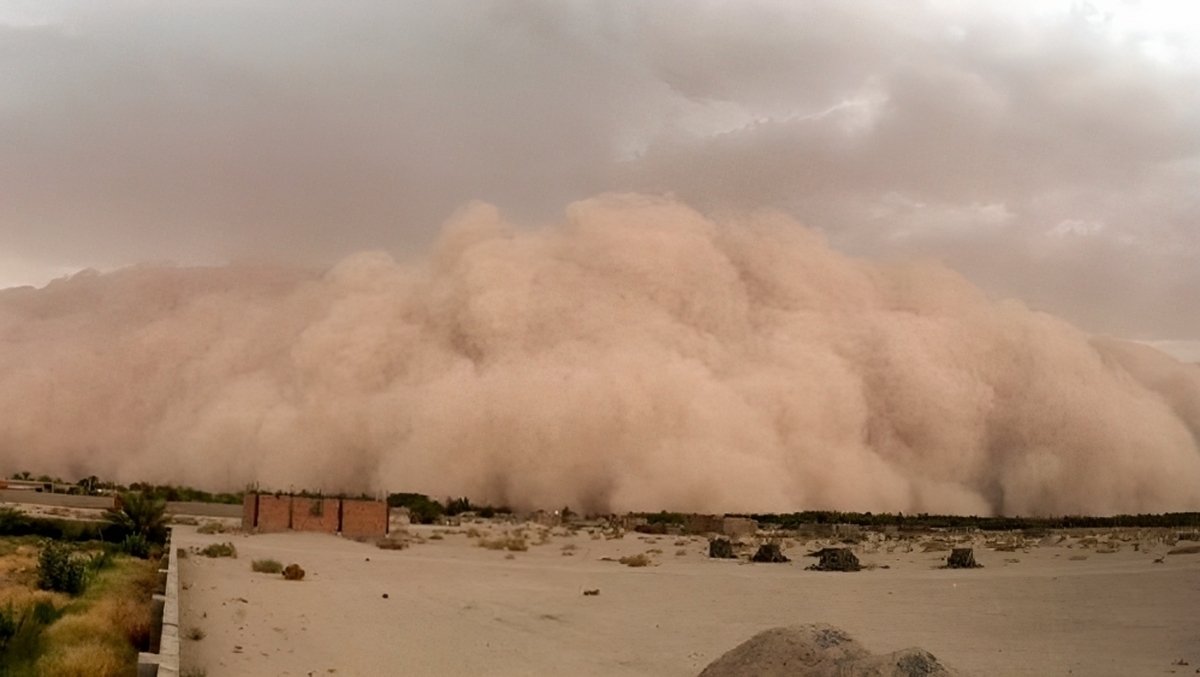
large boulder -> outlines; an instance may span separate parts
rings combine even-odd
[[[791,560],[784,556],[778,543],[765,543],[759,547],[757,551],[752,557],[752,561],[764,563],[785,563]]]
[[[717,538],[710,541],[709,554],[709,558],[717,558],[734,559],[738,556],[734,552],[732,543],[729,539]]]
[[[882,655],[873,655],[842,630],[827,624],[810,624],[770,629],[760,633],[715,660],[700,673],[700,677],[955,677],[959,675],[943,665],[931,654],[917,647]]]
[[[819,562],[807,568],[812,570],[825,571],[859,571],[861,567],[859,561],[849,548],[825,548],[809,554],[810,557],[817,557]]]

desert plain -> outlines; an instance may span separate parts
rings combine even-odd
[[[1200,552],[1168,554],[1172,550],[1200,550],[1167,530],[1063,531],[1029,539],[1018,534],[969,533],[904,535],[863,533],[852,547],[865,568],[857,573],[812,571],[807,553],[839,541],[774,536],[792,562],[771,564],[709,558],[706,537],[641,534],[594,527],[573,529],[481,521],[453,526],[408,526],[391,537],[408,545],[399,550],[318,533],[200,534],[196,526],[176,525],[172,546],[188,551],[181,560],[181,673],[212,677],[421,675],[430,677],[474,675],[537,676],[541,675],[694,677],[709,663],[763,629],[803,623],[828,623],[843,629],[874,653],[919,646],[962,674],[980,677],[1075,675],[1103,677],[1200,673]],[[301,582],[250,570],[256,558],[299,564],[307,573]],[[973,548],[981,569],[942,569],[951,546]],[[222,541],[235,544],[237,558],[204,558],[197,550]],[[618,560],[646,554],[648,566],[630,567]],[[744,538],[743,556],[771,533]],[[525,551],[499,548],[504,540],[524,542]]]

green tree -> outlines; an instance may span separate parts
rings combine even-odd
[[[105,513],[105,519],[120,528],[129,536],[139,536],[150,542],[160,544],[165,543],[167,535],[166,501],[152,497],[140,492],[128,492],[119,495],[116,500],[116,505]]]

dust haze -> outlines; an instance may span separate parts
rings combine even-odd
[[[449,220],[427,257],[402,264],[377,251],[349,256],[327,271],[247,265],[205,268],[137,267],[0,292],[0,410],[0,470],[200,485],[212,489],[267,488],[357,492],[416,491],[511,505],[588,510],[788,511],[807,508],[1014,514],[1143,512],[1200,509],[1200,370],[1146,346],[1092,338],[1058,318],[989,296],[939,263],[876,263],[833,252],[820,236],[776,212],[714,219],[669,198],[610,194],[572,204],[557,224],[535,229],[512,226],[488,204],[474,203]]]

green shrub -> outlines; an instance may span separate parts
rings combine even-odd
[[[42,589],[76,595],[82,592],[86,586],[88,575],[86,563],[80,558],[75,556],[72,547],[51,541],[45,543],[39,556],[38,571],[38,585]]]
[[[151,544],[144,535],[136,533],[127,536],[121,544],[121,551],[131,556],[141,559],[148,559],[150,552]]]
[[[11,600],[6,608],[0,608],[0,654],[3,653],[10,639],[15,635],[21,624],[21,619],[18,615]]]
[[[115,507],[105,513],[105,519],[126,534],[139,534],[152,543],[162,544],[166,542],[168,531],[168,519],[165,512],[166,501],[138,492],[129,492],[118,495]]]
[[[252,560],[252,571],[262,573],[277,574],[282,572],[284,566],[277,560],[269,559]]]
[[[403,507],[408,509],[411,521],[415,523],[430,524],[443,515],[445,511],[442,505],[423,494],[409,493],[396,493],[388,495],[387,500],[388,506],[393,508]]]

